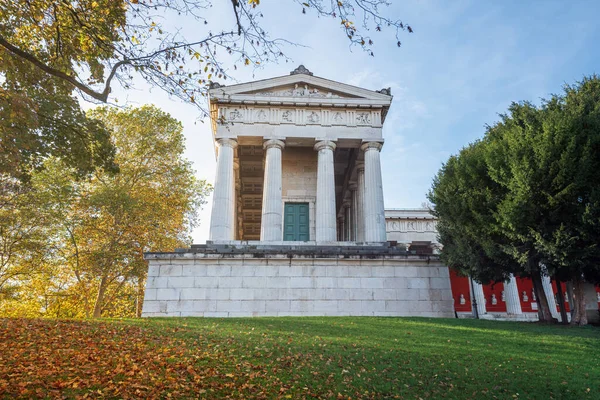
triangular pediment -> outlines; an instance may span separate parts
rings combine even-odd
[[[297,73],[290,75],[228,86],[214,85],[210,92],[211,99],[219,101],[226,100],[253,101],[285,101],[330,102],[335,103],[349,101],[353,103],[377,103],[382,106],[389,106],[393,97],[385,91],[374,91],[314,76],[304,73]]]
[[[322,86],[318,86],[304,82],[298,82],[293,85],[285,85],[239,93],[241,95],[271,97],[290,97],[313,98],[365,98],[362,97],[330,89]]]

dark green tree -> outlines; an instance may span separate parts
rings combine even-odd
[[[586,324],[583,281],[596,283],[600,274],[600,197],[600,180],[596,173],[600,167],[600,80],[593,76],[574,86],[566,86],[564,95],[555,95],[538,108],[529,103],[513,103],[499,122],[488,128],[484,139],[468,146],[446,163],[435,178],[429,198],[435,206],[434,212],[439,218],[440,241],[444,246],[442,257],[448,264],[481,281],[502,280],[510,273],[531,277],[539,304],[540,320],[551,321],[551,314],[542,287],[541,274],[548,274],[559,280],[572,280],[578,302],[573,323]]]

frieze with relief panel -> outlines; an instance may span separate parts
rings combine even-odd
[[[371,109],[367,110],[359,109],[342,110],[331,108],[296,108],[258,107],[236,106],[238,107],[220,107],[218,120],[222,124],[233,124],[237,123],[248,124],[264,123],[271,124],[317,125],[330,126],[350,126],[381,127],[381,109]]]
[[[436,221],[428,220],[386,220],[386,230],[389,232],[436,232]]]

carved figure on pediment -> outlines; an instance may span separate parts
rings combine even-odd
[[[356,118],[359,123],[364,124],[369,124],[370,122],[369,113],[363,112],[365,113],[359,113]]]
[[[413,221],[409,221],[407,224],[407,231],[416,231],[417,227],[416,228],[416,223]]]
[[[342,112],[336,112],[335,116],[334,117],[334,121],[339,123],[343,121],[343,117],[341,113]]]
[[[260,110],[258,114],[257,115],[257,119],[261,121],[262,121],[266,120],[267,116],[264,110]]]
[[[311,88],[306,84],[303,85],[303,87],[296,83],[293,88],[289,89],[254,93],[254,95],[258,96],[277,97],[298,97],[327,98],[340,98],[343,97],[329,92],[326,94],[322,93],[316,88]]]
[[[288,122],[293,122],[292,117],[291,118],[292,111],[291,110],[287,110],[282,113],[282,120]]]
[[[320,119],[320,117],[317,113],[313,111],[307,118],[308,122],[313,123],[318,123]]]
[[[233,121],[234,120],[242,119],[242,115],[240,111],[237,109],[235,109],[229,113],[229,119]]]
[[[426,222],[425,226],[425,230],[428,231],[434,231],[433,223],[431,222]]]
[[[303,89],[299,88],[299,85],[296,83],[292,92],[292,95],[295,96],[302,96],[303,94]]]

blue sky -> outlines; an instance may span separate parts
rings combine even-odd
[[[357,48],[349,50],[347,40],[336,21],[303,14],[291,0],[263,0],[260,5],[264,15],[264,27],[275,37],[290,39],[307,47],[287,47],[286,52],[293,62],[267,65],[259,70],[241,68],[233,74],[238,82],[286,75],[299,64],[303,64],[318,76],[371,89],[391,87],[394,98],[384,129],[385,144],[382,151],[383,182],[386,208],[403,208],[418,207],[424,202],[433,177],[447,158],[484,134],[485,125],[494,123],[513,101],[527,100],[537,103],[543,98],[560,91],[564,83],[573,83],[584,76],[600,72],[600,29],[597,21],[600,14],[600,1],[564,1],[476,1],[394,0],[386,13],[396,16],[412,26],[415,33],[402,35],[402,47],[397,49],[392,32],[374,33],[376,57],[370,57]],[[114,92],[120,102],[135,105],[154,103],[183,122],[187,145],[186,155],[194,164],[198,176],[212,183],[215,169],[214,152],[209,124],[198,122],[198,113],[194,107],[183,104],[160,91],[140,84],[135,90]],[[211,26],[229,27],[233,21],[229,1],[217,5],[207,12]],[[194,243],[203,243],[207,240],[211,203],[201,212],[201,225],[193,233]]]

